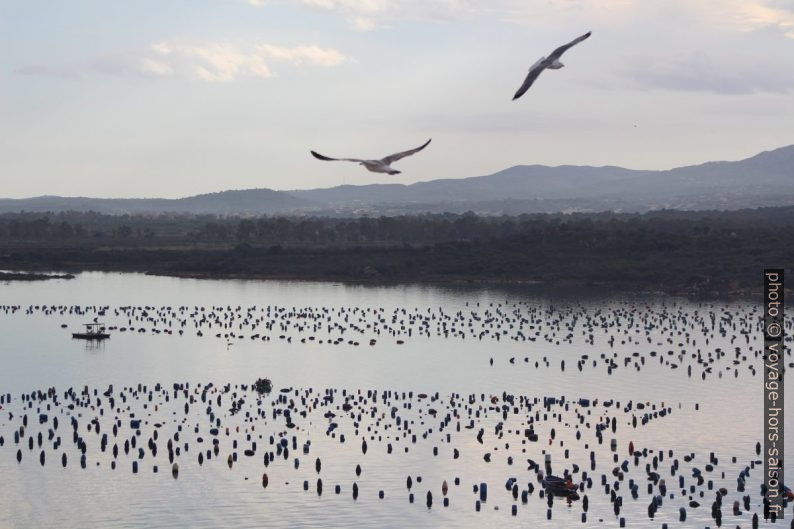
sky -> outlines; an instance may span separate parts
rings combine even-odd
[[[662,169],[714,160],[737,160],[794,142],[794,1],[777,0],[0,0],[0,198],[51,195],[111,197],[177,197],[228,189],[267,188],[283,190],[352,184],[399,183],[485,175],[519,164],[616,165],[641,169]],[[403,173],[393,176],[371,173],[354,164],[313,160],[310,148],[329,156],[377,158],[418,145],[433,138],[427,150],[394,164]],[[531,65],[543,55],[591,29],[592,37],[565,53],[563,69],[545,71],[522,99],[510,100]]]

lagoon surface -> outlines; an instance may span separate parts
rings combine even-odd
[[[75,279],[0,284],[0,393],[12,396],[0,409],[0,477],[0,527],[479,527],[483,526],[618,527],[622,517],[627,527],[715,527],[711,505],[722,486],[722,526],[750,527],[752,512],[762,516],[757,442],[762,440],[761,304],[746,302],[699,302],[650,296],[556,297],[523,287],[419,286],[360,286],[306,282],[178,279],[123,273],[82,273]],[[548,453],[555,474],[571,473],[589,504],[556,498],[550,508],[529,460],[543,464]],[[70,334],[95,318],[106,325],[112,338],[96,345],[72,339]],[[260,376],[273,380],[273,393],[259,398],[249,386]],[[173,478],[166,440],[180,447],[178,478]],[[110,447],[136,436],[140,447],[114,457]],[[650,519],[649,506],[660,493],[658,476],[666,481],[666,493]],[[213,447],[209,439],[217,438],[218,454],[200,464],[196,455]],[[480,483],[488,483],[488,498],[476,508]],[[27,396],[53,387],[57,399]],[[16,444],[14,437],[25,414],[30,421]],[[86,464],[82,469],[76,434],[84,444]],[[794,436],[788,435],[785,449],[794,454]],[[157,430],[156,453],[146,443]],[[285,458],[278,446],[282,438],[290,451]],[[740,515],[732,514],[733,501],[742,503]],[[519,496],[505,483],[514,477]],[[101,434],[111,436],[103,452]],[[277,457],[265,466],[268,451]],[[133,429],[131,418],[144,421]]]

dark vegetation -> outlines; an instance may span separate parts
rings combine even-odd
[[[0,269],[29,270],[133,270],[159,274],[205,277],[255,277],[358,281],[536,281],[554,285],[603,286],[628,290],[654,290],[700,296],[758,291],[763,267],[789,267],[794,261],[794,206],[723,212],[660,211],[642,214],[541,214],[495,217],[449,214],[369,218],[164,216],[112,216],[93,213],[0,214]]]
[[[74,279],[75,276],[71,274],[50,274],[15,272],[0,272],[0,282],[13,281],[36,281],[54,279]]]

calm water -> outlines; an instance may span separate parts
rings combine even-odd
[[[0,418],[0,430],[7,442],[0,450],[0,472],[4,483],[0,497],[0,527],[238,527],[281,526],[332,527],[495,526],[598,527],[619,525],[599,481],[612,467],[609,438],[617,437],[623,461],[629,440],[638,448],[698,454],[692,465],[702,469],[713,451],[719,458],[718,470],[707,477],[730,491],[723,508],[723,526],[750,526],[748,515],[731,516],[738,473],[756,459],[754,444],[762,438],[761,361],[753,354],[760,346],[759,307],[749,303],[697,304],[678,299],[620,298],[582,301],[552,298],[518,290],[405,286],[371,287],[295,282],[189,280],[129,274],[86,273],[71,281],[0,284],[0,360],[0,392],[14,396]],[[59,464],[60,451],[49,453],[46,466],[38,464],[38,447],[17,464],[11,440],[22,407],[21,394],[54,386],[60,394],[69,388],[104,388],[174,383],[250,384],[256,377],[269,377],[277,388],[319,392],[329,389],[438,393],[442,403],[454,394],[548,396],[652,403],[672,409],[670,415],[633,428],[630,414],[593,407],[593,417],[610,413],[622,424],[597,450],[599,459],[586,523],[581,523],[581,503],[555,502],[552,521],[547,521],[546,502],[535,493],[524,506],[503,487],[509,476],[524,484],[535,479],[525,460],[542,461],[546,450],[560,471],[574,463],[587,470],[595,432],[583,429],[583,440],[576,440],[572,408],[554,420],[537,424],[541,442],[508,447],[492,430],[503,417],[491,413],[473,430],[453,431],[449,443],[437,430],[390,455],[376,438],[365,456],[360,448],[362,433],[376,421],[365,416],[359,425],[338,422],[350,441],[344,444],[326,435],[325,409],[312,410],[298,425],[303,439],[312,439],[311,452],[296,470],[290,462],[268,467],[270,486],[261,488],[262,457],[243,458],[230,470],[224,455],[233,450],[230,439],[222,439],[222,457],[199,466],[193,452],[180,458],[180,478],[173,479],[164,449],[133,475],[126,459],[111,471],[111,455],[90,445],[86,470],[72,456],[66,469]],[[689,509],[686,524],[678,523],[678,509],[688,498],[666,499],[652,522],[647,516],[645,460],[631,474],[641,487],[637,501],[625,492],[622,514],[628,527],[714,526],[709,512],[714,492],[708,490],[698,509]],[[96,317],[112,328],[112,338],[97,347],[70,338],[72,331]],[[161,401],[157,413],[134,400],[127,411],[175,425],[182,404]],[[324,495],[314,494],[314,457],[323,458]],[[477,513],[472,485],[487,481],[490,497]],[[284,428],[272,422],[256,427],[260,446]],[[755,468],[746,484],[756,512],[761,469]],[[413,504],[408,502],[405,481],[407,476],[423,476]],[[704,365],[691,356],[700,350],[702,360],[719,350],[703,380]],[[503,428],[524,429],[526,416],[507,419]],[[206,419],[194,405],[184,428]],[[440,485],[448,480],[450,507],[442,507]],[[69,409],[50,410],[68,428]],[[425,506],[425,491],[432,490],[437,500],[430,510]],[[489,432],[483,445],[474,438],[480,425]],[[84,315],[62,312],[57,306],[79,306]],[[417,404],[403,413],[421,423]],[[667,459],[658,470],[672,484]],[[246,427],[237,416],[224,418],[224,423]],[[357,501],[349,494],[354,480],[361,490]],[[545,442],[554,426],[557,436],[552,446]],[[610,375],[602,354],[615,362]],[[794,451],[794,436],[788,435],[787,451]],[[31,425],[32,432],[47,432],[47,426]],[[485,452],[496,454],[490,464],[482,460]],[[453,446],[460,450],[460,459],[449,457]],[[745,357],[733,363],[737,346]],[[334,495],[332,484],[341,484],[342,494]],[[365,468],[360,477],[354,474],[356,463]],[[80,420],[94,417],[86,409]]]

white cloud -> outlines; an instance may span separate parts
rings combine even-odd
[[[390,0],[301,0],[301,3],[307,6],[319,9],[331,11],[335,11],[354,12],[364,14],[372,14],[381,13],[400,6],[400,4],[406,4],[405,0],[400,1]]]
[[[157,76],[165,76],[172,75],[174,72],[172,67],[169,63],[148,58],[143,58],[141,61],[142,72]]]
[[[491,10],[506,20],[534,25],[548,25],[551,19],[568,22],[586,22],[590,25],[618,27],[644,20],[669,20],[673,25],[693,23],[709,28],[746,32],[774,28],[782,31],[785,36],[791,38],[794,27],[794,4],[789,0],[664,0],[660,2],[623,0],[484,0],[472,4],[477,11]]]
[[[277,4],[293,5],[310,9],[315,11],[343,17],[357,30],[366,31],[387,27],[392,22],[404,20],[420,20],[447,21],[459,18],[463,14],[471,11],[475,0],[245,0],[251,6],[261,6]]]
[[[160,61],[167,65],[166,75],[171,75],[177,72],[184,74],[192,74],[200,79],[207,81],[229,81],[242,76],[251,76],[263,78],[271,77],[272,73],[264,61],[264,57],[254,51],[242,50],[234,46],[216,43],[204,45],[184,45],[165,43],[159,43],[151,46],[151,51],[157,55]],[[145,57],[144,61],[149,59]]]
[[[288,47],[270,44],[260,44],[245,46],[225,43],[188,44],[174,41],[154,43],[144,50],[106,55],[81,63],[63,66],[31,65],[18,68],[17,73],[29,75],[46,75],[64,78],[75,78],[90,74],[130,75],[154,78],[184,78],[215,82],[224,82],[244,77],[269,78],[275,76],[268,63],[285,63],[297,67],[313,66],[330,67],[344,63],[348,58],[338,50],[314,45],[303,45]]]
[[[310,65],[328,67],[336,66],[348,60],[342,53],[334,49],[303,45],[291,48],[266,44],[257,46],[258,52],[265,56],[275,60],[288,62],[296,66]]]
[[[708,92],[720,94],[781,93],[790,92],[794,87],[794,72],[779,67],[775,62],[762,57],[745,56],[741,57],[733,57],[729,60],[716,58],[703,52],[693,52],[665,57],[634,56],[628,63],[628,68],[622,71],[623,77],[628,79],[639,88],[697,92]]]
[[[714,6],[716,11],[722,10],[730,16],[740,29],[748,31],[772,27],[787,31],[787,37],[794,28],[794,9],[790,2],[783,2],[775,0],[758,1],[736,0],[726,0],[718,6]]]
[[[384,27],[373,20],[366,17],[354,17],[349,21],[353,26],[356,29],[360,31],[372,31],[379,28]]]
[[[709,25],[740,31],[750,31],[777,27],[787,38],[794,38],[794,8],[790,0],[664,0],[660,2],[629,0],[244,0],[251,6],[261,6],[277,4],[298,6],[343,17],[356,29],[367,31],[387,26],[395,21],[416,20],[449,21],[468,16],[482,16],[490,14],[507,21],[538,25],[549,24],[551,18],[557,21],[603,26],[618,25],[644,18],[654,18],[661,14],[672,14],[678,21],[688,19]]]

